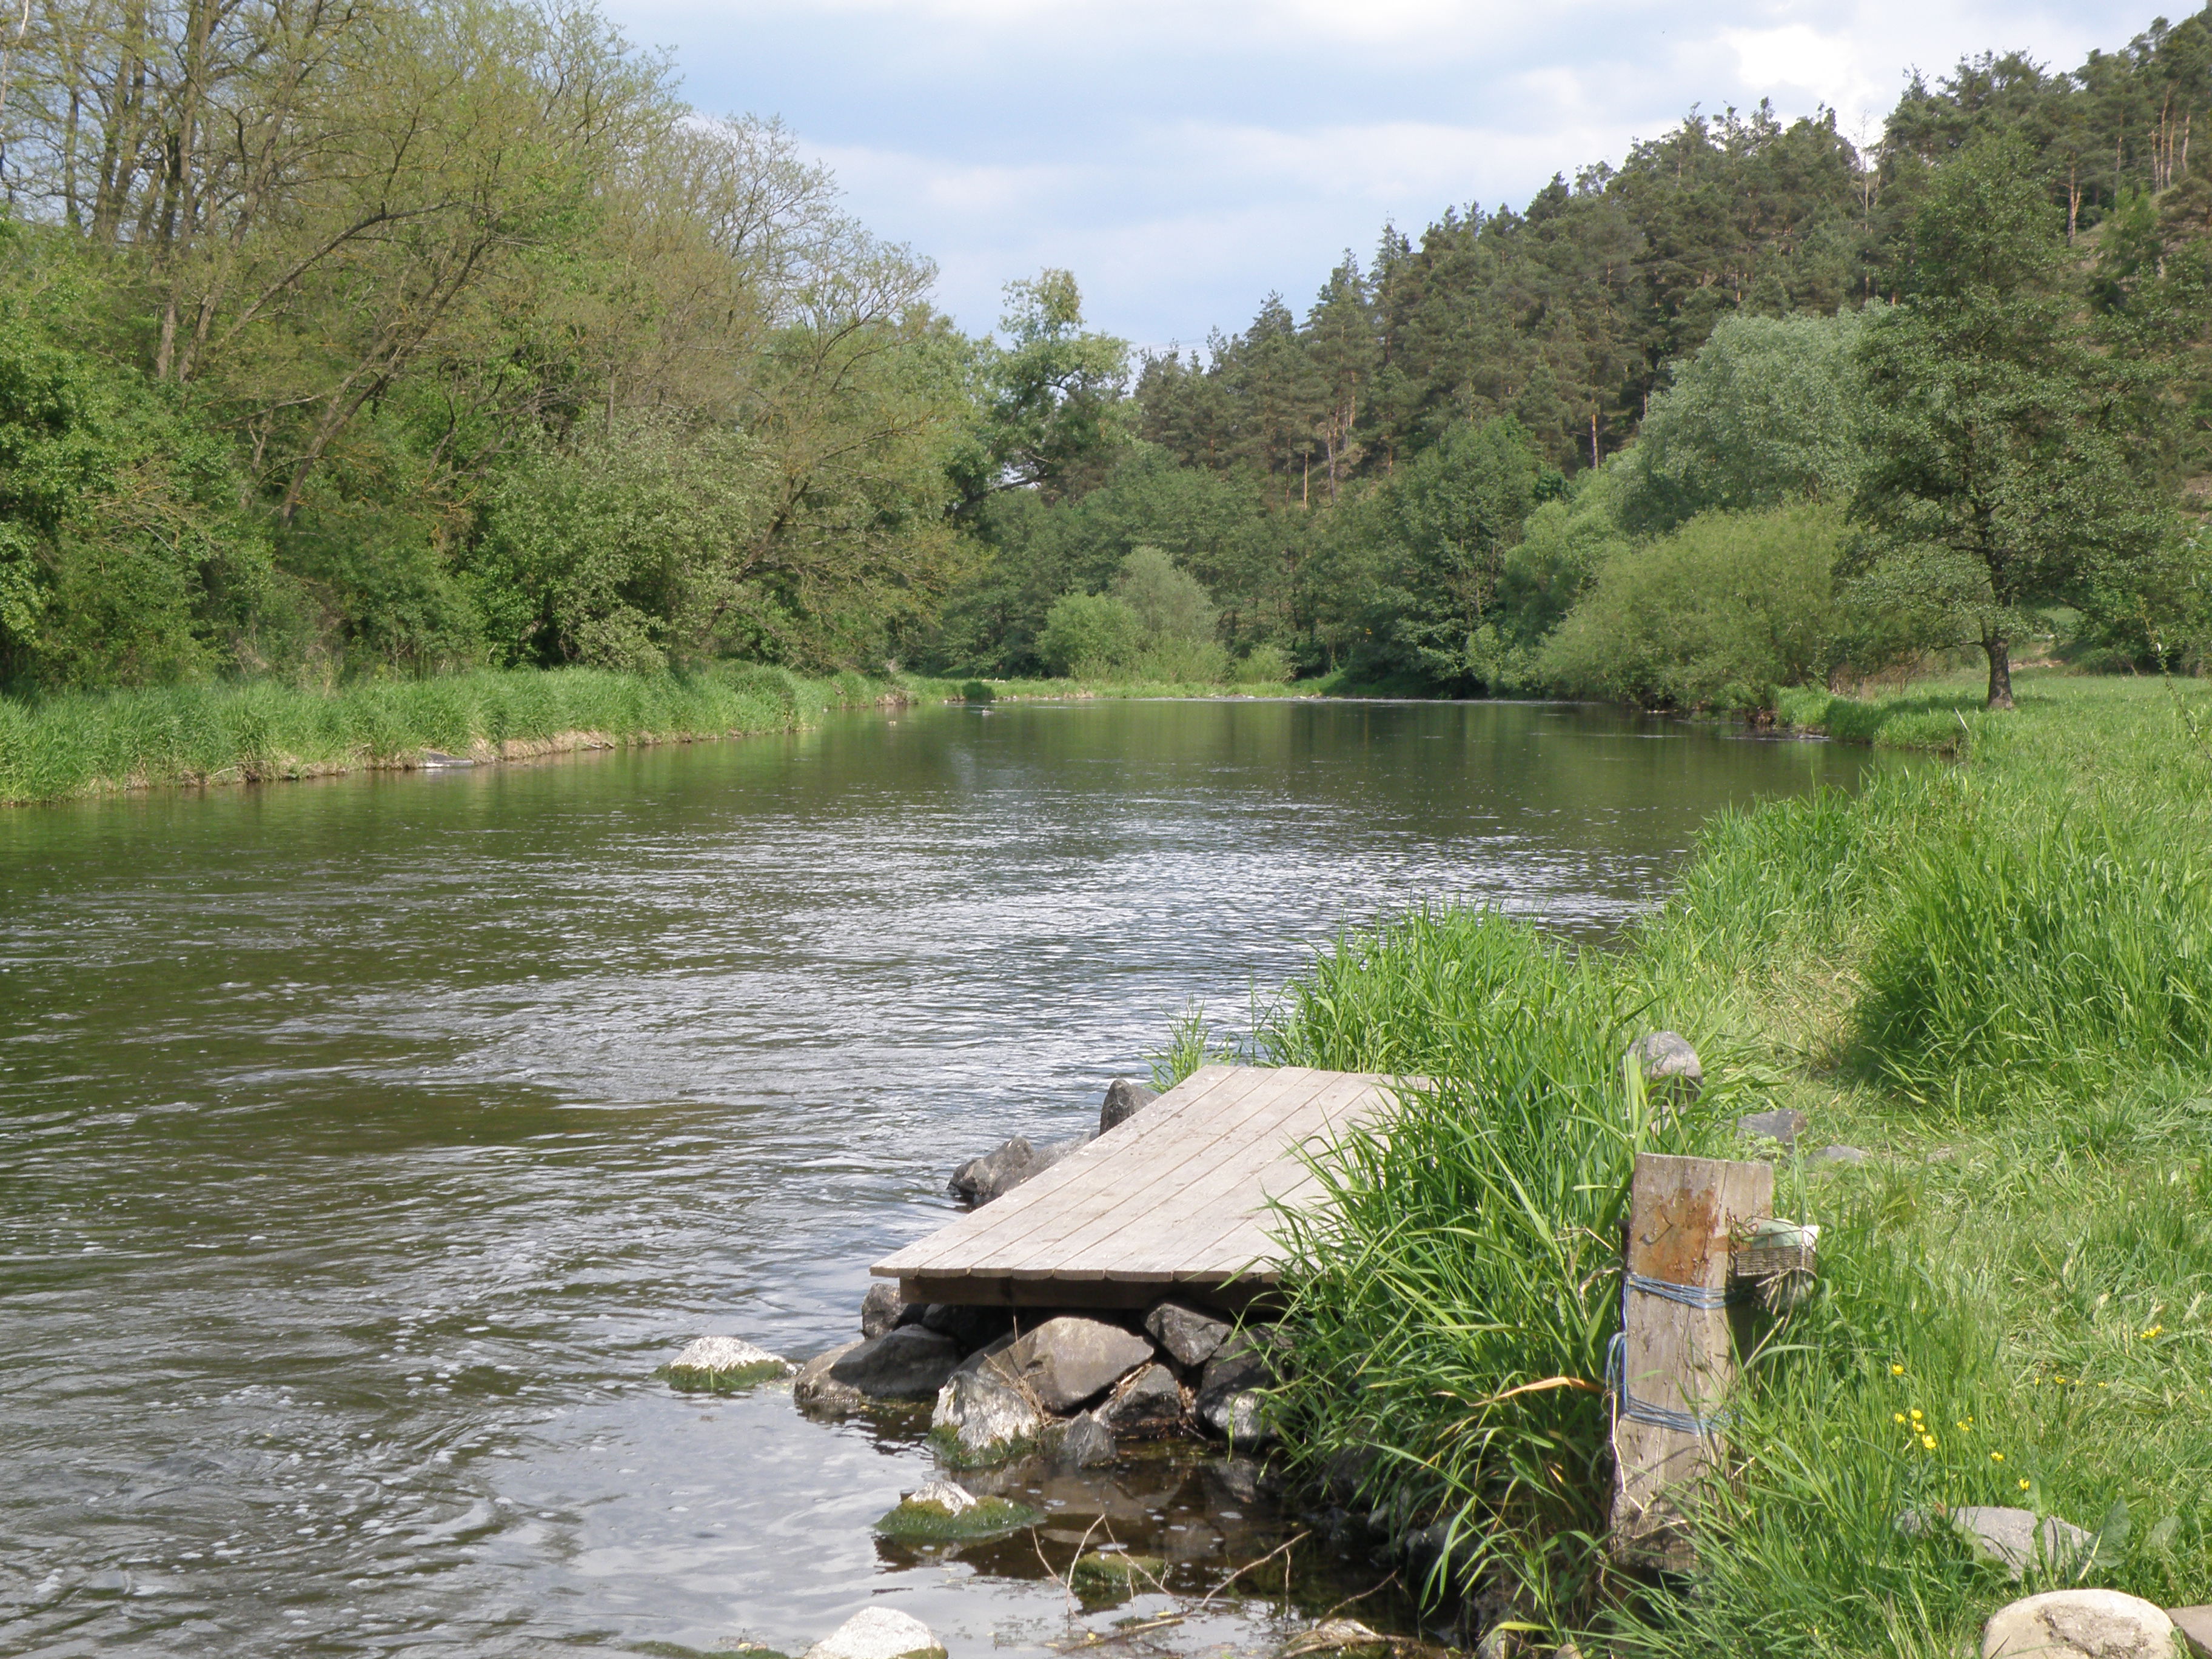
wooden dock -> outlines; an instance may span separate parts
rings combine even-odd
[[[1130,1118],[1007,1194],[872,1266],[873,1275],[897,1279],[906,1302],[1073,1308],[1139,1308],[1171,1294],[1233,1312],[1276,1290],[1281,1274],[1270,1203],[1293,1205],[1318,1189],[1303,1156],[1389,1109],[1395,1079],[1310,1069],[1205,1066]]]

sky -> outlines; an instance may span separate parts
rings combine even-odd
[[[1619,158],[1635,139],[1659,136],[1692,108],[1751,107],[1766,95],[1785,119],[1833,106],[1846,136],[1873,135],[1914,67],[1935,77],[1972,52],[2018,49],[2057,69],[2076,66],[2092,46],[2120,47],[2155,14],[2109,0],[611,0],[611,15],[637,44],[671,49],[689,100],[705,113],[780,116],[805,150],[835,170],[850,211],[875,232],[935,261],[938,302],[972,333],[996,324],[1004,283],[1053,265],[1075,272],[1089,324],[1152,349],[1202,346],[1210,329],[1239,330],[1275,290],[1302,314],[1347,247],[1365,262],[1386,220],[1415,235],[1448,206],[1522,204],[1554,173]]]

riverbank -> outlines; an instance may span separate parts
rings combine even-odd
[[[1308,1480],[1348,1535],[1426,1535],[1428,1570],[1455,1573],[1551,1642],[1576,1638],[1585,1655],[1946,1655],[1971,1649],[1996,1606],[2072,1576],[2039,1566],[2015,1584],[1945,1526],[1904,1531],[1903,1517],[1953,1505],[2011,1505],[2068,1518],[2100,1537],[2088,1580],[2175,1606],[2212,1586],[2212,696],[2199,684],[2032,676],[2008,716],[1960,708],[1944,686],[1860,703],[1823,699],[1817,722],[1838,735],[1922,748],[1948,720],[1963,763],[1882,776],[1861,793],[1784,800],[1712,823],[1670,902],[1613,952],[1573,954],[1496,914],[1441,908],[1348,937],[1288,988],[1255,1040],[1266,1060],[1437,1075],[1444,1086],[1339,1165],[1337,1219],[1301,1237],[1297,1377],[1283,1401]],[[1695,1522],[1702,1569],[1694,1596],[1656,1591],[1610,1565],[1601,1547],[1611,1485],[1604,1352],[1618,1319],[1618,1217],[1628,1167],[1655,1133],[1619,1058],[1630,1038],[1656,1024],[1691,1036],[1710,1080],[1675,1148],[1752,1156],[1731,1126],[1753,1110],[1803,1112],[1800,1152],[1778,1154],[1778,1209],[1822,1225],[1820,1288],[1753,1367],[1730,1437],[1730,1480],[1707,1492]]]
[[[1281,688],[1071,681],[977,682],[845,673],[818,678],[756,665],[728,665],[696,672],[647,675],[590,669],[482,671],[416,680],[362,681],[325,689],[264,681],[52,695],[29,701],[0,696],[0,805],[31,804],[145,787],[214,785],[307,778],[353,771],[528,758],[566,751],[803,730],[833,709],[925,702],[1281,695]]]

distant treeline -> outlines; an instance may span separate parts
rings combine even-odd
[[[1774,684],[2050,628],[2107,661],[2181,665],[2209,640],[2190,531],[2212,410],[2199,252],[2212,232],[2212,143],[2190,153],[2194,112],[2212,109],[2212,12],[2056,75],[2015,56],[1978,59],[1906,95],[1863,150],[1821,118],[1699,117],[1513,210],[1450,211],[1414,241],[1389,228],[1366,270],[1348,255],[1301,321],[1279,299],[1201,354],[1146,358],[1085,326],[1072,275],[1014,283],[999,333],[970,338],[930,305],[932,267],[840,214],[832,182],[772,121],[703,118],[594,13],[487,0],[61,0],[33,15],[3,76],[0,313],[0,682],[21,689],[575,664],[637,670],[731,658],[793,667],[1274,679],[1329,668],[1439,689],[1589,689],[1686,702],[1761,702]],[[1967,454],[1937,429],[1965,398],[1990,454]]]

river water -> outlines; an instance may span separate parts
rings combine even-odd
[[[1595,938],[1656,899],[1701,820],[1722,805],[1859,779],[1866,753],[1559,707],[1233,702],[930,708],[840,716],[814,732],[459,771],[149,795],[0,812],[0,1653],[506,1655],[801,1648],[878,1597],[916,1613],[963,1658],[1038,1651],[1155,1603],[1074,1613],[1042,1564],[1093,1528],[1171,1557],[1179,1589],[1201,1590],[1287,1535],[1246,1470],[1185,1452],[1033,1492],[1054,1516],[1040,1537],[950,1556],[903,1555],[872,1540],[869,1523],[933,1468],[911,1417],[824,1425],[799,1416],[785,1387],[720,1401],[675,1394],[652,1373],[691,1336],[725,1331],[801,1358],[853,1336],[868,1261],[947,1219],[949,1166],[1014,1133],[1058,1138],[1086,1127],[1110,1078],[1135,1073],[1189,998],[1231,1029],[1341,922],[1437,896],[1480,897]],[[1189,1614],[1172,1638],[1186,1649],[1261,1645],[1283,1607],[1278,1579]],[[1311,1612],[1382,1577],[1308,1559],[1292,1598]]]

